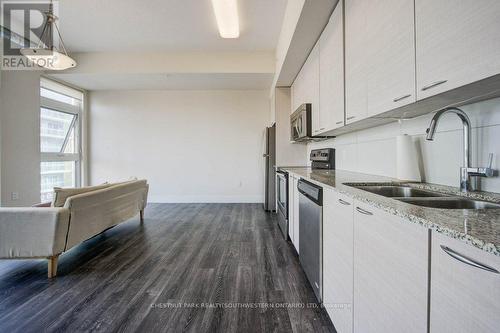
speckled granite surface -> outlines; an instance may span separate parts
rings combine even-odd
[[[342,193],[390,213],[401,217],[412,223],[416,223],[448,236],[465,242],[500,257],[500,209],[463,210],[459,209],[444,209],[430,208],[413,205],[345,185],[349,184],[360,184],[367,183],[376,185],[393,184],[406,184],[412,187],[434,191],[455,196],[460,196],[500,203],[500,194],[483,192],[476,192],[465,194],[460,193],[458,188],[431,184],[407,183],[391,178],[358,173],[340,170],[314,170],[302,167],[298,168],[283,167],[283,170],[293,173],[314,183],[333,188]]]

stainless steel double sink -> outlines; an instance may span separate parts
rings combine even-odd
[[[459,197],[432,191],[424,190],[402,185],[354,185],[349,185],[349,186],[386,197],[392,198],[399,201],[423,207],[447,209],[500,209],[500,204],[479,200],[471,199],[464,197]]]

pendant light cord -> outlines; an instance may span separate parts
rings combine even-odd
[[[63,50],[65,54],[65,55],[69,55],[68,54],[66,50],[65,45],[64,43],[58,27],[56,23],[54,21],[53,24],[55,26],[57,33],[59,37],[59,41],[62,46]]]
[[[47,21],[42,30],[39,41],[37,45],[37,49],[38,47],[39,49],[42,44],[43,43],[46,48],[52,50],[54,49],[54,44],[53,40],[48,40],[50,44],[48,45],[43,42],[43,37],[47,30],[47,28],[51,23],[55,28],[59,38],[59,41],[66,56],[68,56],[68,52],[67,51],[60,32],[58,27],[56,23],[56,18],[53,12],[53,0],[51,0],[49,6],[48,15]],[[53,35],[52,38],[53,39]]]

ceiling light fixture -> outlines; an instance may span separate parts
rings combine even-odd
[[[74,67],[76,66],[76,61],[69,57],[63,42],[60,32],[56,23],[57,18],[54,14],[52,0],[49,6],[49,10],[45,13],[47,18],[41,34],[40,39],[36,48],[24,48],[20,50],[21,54],[23,55],[37,65],[50,70],[62,70]],[[57,32],[62,49],[62,52],[54,46],[53,36],[54,30]],[[47,44],[43,44],[44,38]],[[42,43],[44,47],[42,48]]]
[[[239,28],[238,8],[237,4],[237,0],[212,0],[212,4],[214,11],[220,35],[223,38],[238,38],[240,33]]]

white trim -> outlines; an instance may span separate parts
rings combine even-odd
[[[80,154],[76,153],[75,154],[67,153],[54,153],[44,152],[40,154],[41,158],[41,162],[47,162],[68,161],[79,161],[80,159]]]
[[[89,172],[88,149],[88,127],[89,113],[88,109],[89,105],[88,100],[88,93],[86,90],[82,90],[83,97],[82,102],[81,108],[80,127],[80,160],[81,182],[82,186],[88,186],[90,177]]]
[[[54,79],[52,78],[48,78],[42,75],[41,78],[41,87],[64,95],[70,97],[74,98],[78,100],[82,100],[84,91],[81,89]]]
[[[84,133],[83,134],[84,129],[83,124],[86,105],[84,101],[87,92],[78,90],[55,81],[42,77],[40,81],[40,88],[48,89],[74,98],[81,102],[76,105],[69,104],[54,100],[46,97],[40,96],[40,109],[42,108],[75,115],[76,117],[76,123],[74,129],[77,142],[77,153],[56,153],[40,152],[40,162],[53,162],[70,161],[75,162],[75,183],[76,187],[79,187],[86,183],[86,177],[83,176],[83,168],[86,167],[86,162],[82,162],[83,157]]]
[[[264,199],[262,195],[244,195],[240,196],[236,195],[150,195],[147,202],[156,203],[263,203]]]
[[[80,115],[82,107],[77,105],[72,105],[41,96],[40,99],[40,106],[43,108],[61,112],[73,114]]]

